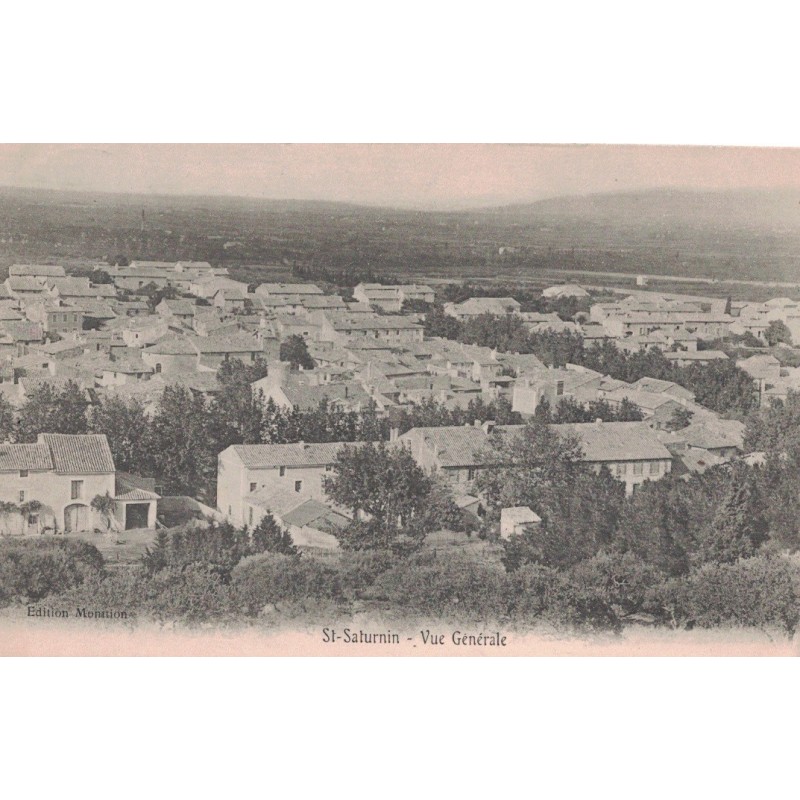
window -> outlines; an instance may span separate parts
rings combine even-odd
[[[249,486],[250,486],[249,490],[251,493],[256,491],[257,487],[257,483],[255,482],[251,482]]]
[[[636,463],[634,463],[633,468],[633,474],[636,475],[642,475],[643,473],[643,464],[640,462]]]
[[[475,476],[475,472],[476,472],[474,468],[469,468],[467,474],[467,478],[469,481],[474,480]]]
[[[25,491],[20,489],[19,494],[19,503],[24,503],[25,501]]]
[[[279,476],[281,477],[285,476],[285,466],[281,466],[280,468],[279,466]]]
[[[72,480],[71,483],[71,499],[78,499],[82,497],[83,485],[84,482],[81,480]]]
[[[619,464],[617,465],[616,466],[616,473],[619,477],[620,476],[626,475],[627,471],[627,465],[625,464]]]
[[[331,472],[333,468],[331,464],[326,464],[325,467],[325,471],[327,472]]]
[[[27,478],[29,473],[28,474],[28,470],[20,470],[19,473],[19,477],[22,478]]]
[[[302,490],[302,480],[296,480],[294,484],[294,491],[298,493]]]
[[[157,373],[161,373],[162,369],[162,366],[160,362],[155,364],[155,372]]]
[[[649,468],[649,474],[654,475],[659,474],[660,470],[660,462],[655,461],[650,463]]]

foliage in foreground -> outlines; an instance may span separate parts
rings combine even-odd
[[[238,561],[214,548],[205,549],[206,556],[152,570],[143,565],[104,573],[91,549],[81,550],[84,573],[44,569],[54,549],[37,540],[31,550],[40,557],[35,570],[20,566],[20,559],[4,558],[1,587],[5,603],[46,601],[47,607],[121,609],[141,618],[189,625],[300,618],[305,621],[323,621],[371,610],[404,618],[507,625],[528,628],[544,626],[563,631],[619,631],[628,624],[645,622],[681,629],[722,626],[763,628],[793,635],[800,621],[800,565],[790,557],[766,554],[722,564],[706,563],[673,578],[630,552],[602,551],[567,569],[529,562],[508,573],[497,560],[465,551],[425,549],[402,556],[391,550],[341,551],[334,556],[290,555],[274,552],[252,553],[242,550]],[[45,585],[34,581],[34,573],[58,576]]]

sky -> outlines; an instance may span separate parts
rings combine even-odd
[[[427,209],[451,209],[523,203],[551,197],[656,188],[717,189],[756,188],[800,188],[800,149],[707,147],[587,145],[461,145],[161,144],[25,144],[0,144],[0,186],[130,193],[243,196],[277,199],[320,200]]]

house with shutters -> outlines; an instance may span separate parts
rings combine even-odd
[[[604,466],[609,469],[612,475],[625,484],[626,494],[631,495],[636,488],[646,480],[658,480],[671,471],[673,456],[661,441],[655,431],[644,422],[606,422],[599,421],[591,423],[569,423],[552,425],[551,429],[560,435],[576,439],[582,451],[582,462],[598,471]],[[505,426],[508,430],[514,426]]]
[[[0,517],[0,531],[7,534],[72,533],[106,528],[123,529],[155,526],[158,494],[141,486],[132,476],[117,475],[112,455],[105,435],[94,434],[76,435],[42,433],[33,444],[0,444],[0,500],[18,509],[29,509],[28,513],[7,512]],[[114,499],[113,515],[107,520],[90,506],[95,496],[107,494]]]
[[[232,445],[218,455],[217,492],[217,508],[228,520],[237,525],[253,525],[272,507],[270,503],[280,498],[280,509],[289,509],[286,493],[296,496],[298,505],[311,499],[327,505],[328,501],[323,488],[323,476],[331,474],[339,451],[347,443],[299,443],[288,444]]]

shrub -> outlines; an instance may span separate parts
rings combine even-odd
[[[308,557],[299,558],[280,554],[267,553],[246,558],[233,569],[231,589],[236,607],[248,615],[257,617],[267,605],[279,605],[288,601],[302,604],[307,601],[324,600],[342,601],[343,597],[341,574],[338,569]]]
[[[478,616],[484,619],[505,617],[507,613],[507,598],[508,582],[504,570],[498,565],[485,564],[460,554],[446,554],[434,552],[417,554],[401,561],[378,577],[374,585],[373,594],[392,603],[395,607],[401,607],[423,614],[432,614],[444,616]]]
[[[102,556],[95,546],[79,540],[58,538],[8,540],[0,540],[0,602],[6,604],[10,602],[35,602],[43,598],[81,584],[88,578],[102,572],[104,565]]]
[[[772,556],[757,556],[729,564],[706,564],[684,578],[671,581],[655,591],[654,595],[661,607],[663,616],[675,625],[709,627],[724,625],[761,628],[778,627],[793,635],[800,621],[800,566],[784,557]]]
[[[601,552],[592,558],[577,564],[571,571],[571,579],[580,589],[594,593],[610,606],[618,617],[622,617],[646,610],[654,588],[663,581],[663,576],[659,571],[632,553],[611,553]]]
[[[535,564],[529,564],[521,567],[508,577],[511,582],[513,599],[512,616],[520,622],[529,623],[535,620],[541,620],[561,629],[569,629],[619,632],[621,628],[619,618],[601,591],[591,584],[586,585],[572,579],[570,575],[553,568]]]
[[[230,614],[233,610],[230,591],[226,581],[226,577],[221,570],[202,564],[190,564],[181,569],[169,568],[157,573],[149,582],[143,609],[156,619],[163,621],[180,620],[190,624],[222,619]]]
[[[359,596],[364,590],[373,585],[379,576],[394,566],[397,561],[397,556],[390,550],[363,550],[359,551],[341,551],[341,564],[343,585],[351,596]]]

